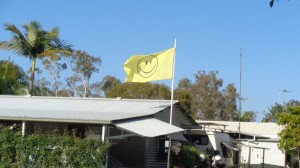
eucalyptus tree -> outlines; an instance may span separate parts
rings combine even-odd
[[[44,30],[41,25],[38,21],[32,21],[28,24],[22,25],[25,30],[24,35],[14,24],[8,23],[5,24],[5,29],[13,34],[13,37],[8,41],[0,41],[0,49],[7,50],[12,50],[17,54],[25,57],[31,59],[31,67],[30,88],[30,92],[34,88],[35,72],[35,68],[37,59],[42,59],[49,56],[51,60],[57,60],[60,55],[70,55],[72,52],[72,46],[65,41],[59,39],[59,31],[58,27],[55,27],[49,31]]]
[[[241,117],[241,121],[246,122],[255,122],[256,121],[257,113],[258,112],[250,111],[244,111],[242,116]]]
[[[67,65],[65,63],[61,63],[57,61],[54,62],[49,60],[50,59],[44,59],[42,63],[44,67],[48,72],[48,76],[50,80],[49,81],[53,91],[54,91],[56,97],[58,96],[59,90],[63,84],[62,80],[60,79],[62,78],[61,73],[65,70],[67,69]]]
[[[183,78],[178,82],[178,86],[177,87],[174,91],[174,99],[179,100],[179,102],[184,109],[185,109],[188,114],[194,117],[195,117],[195,113],[191,110],[192,90],[192,87],[193,85],[191,80],[187,78]]]
[[[68,78],[67,79],[67,83],[68,87],[72,89],[74,91],[75,95],[80,96],[87,97],[90,91],[90,80],[93,74],[99,72],[99,66],[101,65],[102,61],[100,57],[96,57],[91,55],[84,51],[78,50],[74,52],[73,51],[73,55],[69,57],[69,63],[72,70],[72,75]],[[83,84],[81,85],[77,86],[79,85],[77,84]],[[80,92],[82,91],[83,93]]]
[[[291,100],[286,103],[282,104],[277,103],[276,104],[267,109],[270,111],[264,113],[265,116],[264,117],[262,121],[263,122],[274,122],[274,123],[278,121],[278,114],[279,114],[283,113],[287,111],[287,107],[295,107],[300,105],[300,102],[296,100]]]
[[[121,81],[115,77],[113,76],[108,75],[106,76],[105,76],[102,80],[100,85],[101,89],[104,93],[104,96],[107,96],[107,93],[112,89],[116,87],[121,84]]]
[[[223,80],[217,78],[217,73],[219,72],[213,71],[209,71],[211,72],[207,73],[204,71],[199,71],[194,75],[195,79],[195,83],[193,84],[192,101],[192,110],[196,113],[198,113],[200,118],[207,119],[217,119],[218,115],[218,114],[221,110],[221,107],[222,93],[219,89],[223,84]]]
[[[153,83],[155,84],[149,83],[123,83],[118,85],[117,85],[108,90],[107,93],[106,97],[110,98],[114,98],[119,97],[133,99],[165,99],[170,100],[171,96],[171,93],[170,88],[163,84]]]
[[[238,116],[236,102],[238,96],[237,91],[234,84],[228,84],[223,90],[223,79],[217,77],[219,71],[212,71],[208,72],[199,70],[194,76],[196,81],[192,82],[189,78],[184,78],[180,80],[178,86],[174,92],[174,97],[179,100],[179,101],[188,113],[194,117],[199,119],[216,120],[237,120]]]

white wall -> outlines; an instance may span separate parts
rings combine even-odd
[[[266,150],[265,148],[264,163],[267,164],[268,164],[280,166],[285,166],[285,155],[278,147],[278,143],[276,142],[259,142],[253,141],[255,142],[250,142],[244,141],[243,144],[248,145],[246,146],[242,146],[241,153],[241,161],[242,165],[243,163],[247,164],[248,163],[249,149],[248,144],[249,146],[253,146],[251,149],[251,153],[250,164],[259,164],[263,163],[263,149],[254,148],[256,147],[267,148]]]

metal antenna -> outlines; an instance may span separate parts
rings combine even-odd
[[[239,96],[239,128],[238,126],[239,134],[239,142],[241,138],[240,136],[241,122],[240,124],[241,120],[241,114],[242,108],[241,104],[242,98],[242,47],[240,50],[240,88],[239,93],[240,91]]]
[[[285,102],[286,94],[291,93],[293,92],[291,90],[283,89],[284,90],[280,90],[278,91],[282,92],[283,106],[284,107],[283,112],[286,112],[287,110],[287,102]]]
[[[283,103],[287,103],[285,102],[286,94],[291,93],[293,92],[290,90],[285,89],[281,90],[278,91],[282,92],[282,95]]]

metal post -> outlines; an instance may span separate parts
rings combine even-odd
[[[106,125],[102,125],[102,137],[101,138],[102,142],[105,142],[106,130]]]
[[[241,144],[241,133],[240,135],[241,129],[241,119],[242,107],[241,103],[242,99],[241,95],[242,97],[242,47],[240,50],[240,83],[239,98],[238,97],[239,101],[239,115],[238,119],[239,117],[238,131],[239,133],[238,134],[239,138],[238,142],[239,140],[239,144]],[[239,147],[239,158],[238,165],[240,165],[240,161],[241,151]]]
[[[22,137],[26,136],[25,135],[25,128],[26,126],[25,121],[22,121]]]
[[[264,162],[265,156],[265,149],[263,149],[263,160],[262,158],[263,162],[262,165],[263,163],[262,168],[266,167],[265,166]]]
[[[249,147],[248,160],[248,168],[250,168],[251,164],[250,166],[251,162],[251,152],[252,148],[250,147]]]
[[[171,82],[171,100],[170,104],[171,102],[170,109],[170,125],[172,125],[173,109],[173,102],[174,86],[174,80],[175,68],[175,64],[176,48],[176,38],[174,44],[175,51],[174,55],[173,70],[173,74]],[[171,143],[172,139],[170,134],[169,136],[168,151],[167,164],[167,168],[170,168],[170,161],[171,149],[171,145],[172,141]]]
[[[242,98],[242,47],[240,50],[240,89],[239,93],[240,91],[239,96],[239,128],[238,126],[239,134],[239,143],[241,140],[240,134],[241,122],[240,124],[241,120],[241,114],[242,108],[241,104]]]
[[[102,125],[102,137],[101,138],[103,143],[107,143],[109,140],[105,138],[108,137],[107,133],[107,129],[108,129],[107,125]],[[109,152],[107,152],[106,155],[106,159],[105,168],[108,168],[108,163],[109,157],[108,159]]]

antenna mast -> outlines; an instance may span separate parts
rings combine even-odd
[[[241,117],[242,107],[241,103],[242,99],[242,47],[240,50],[240,83],[239,98],[239,128],[238,126],[239,134],[239,142],[241,138],[240,136],[241,122],[240,124],[241,120]]]

